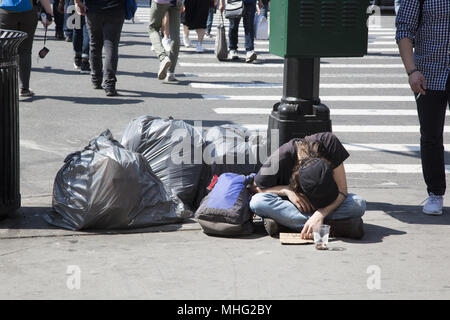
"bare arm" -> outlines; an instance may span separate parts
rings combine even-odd
[[[50,2],[50,0],[40,0],[40,2],[42,5],[42,6],[46,12],[48,14],[52,16],[53,16],[53,12]]]
[[[413,44],[409,38],[404,38],[400,40],[399,39],[398,44],[399,50],[406,72],[409,73],[417,68],[414,61]],[[409,75],[409,83],[411,88],[413,92],[422,94],[426,94],[425,89],[426,91],[426,80],[422,74],[418,71],[417,71]]]
[[[309,213],[313,211],[313,207],[307,198],[307,197],[302,194],[299,194],[293,191],[289,185],[283,185],[271,187],[263,189],[259,188],[254,182],[251,190],[256,193],[273,193],[280,196],[284,196],[288,197],[289,201],[295,205],[300,212]]]

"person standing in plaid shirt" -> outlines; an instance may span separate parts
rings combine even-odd
[[[450,101],[450,0],[403,0],[396,19],[396,39],[402,60],[409,78],[409,83],[415,95],[420,125],[422,169],[429,196],[423,208],[423,213],[431,215],[442,215],[443,197],[446,190],[445,169],[443,139],[446,109]]]

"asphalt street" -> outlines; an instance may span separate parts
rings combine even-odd
[[[195,53],[196,35],[191,31],[192,48],[182,47],[176,71],[179,85],[165,84],[157,79],[158,60],[152,51],[147,31],[149,7],[141,3],[134,23],[126,21],[122,33],[117,88],[120,96],[107,98],[103,90],[92,90],[89,77],[73,69],[72,44],[52,39],[45,44],[51,50],[45,59],[37,59],[37,53],[43,45],[43,28],[39,26],[34,44],[31,86],[37,96],[20,100],[21,184],[22,208],[15,216],[0,222],[0,298],[7,299],[99,299],[401,299],[450,299],[448,238],[450,218],[447,207],[442,217],[429,217],[422,214],[420,204],[427,196],[421,170],[418,121],[415,104],[394,39],[394,16],[383,16],[380,25],[370,25],[368,55],[357,58],[321,58],[320,98],[330,109],[334,132],[350,152],[350,158],[345,162],[349,191],[363,196],[367,201],[367,211],[364,217],[366,234],[361,241],[335,239],[330,243],[334,250],[319,252],[312,246],[282,246],[279,241],[260,233],[241,239],[224,239],[205,236],[196,222],[141,230],[129,233],[75,232],[55,228],[46,224],[39,215],[51,208],[53,181],[67,154],[84,148],[92,138],[109,128],[116,139],[120,139],[128,123],[137,116],[146,115],[201,121],[204,128],[227,123],[239,124],[253,130],[266,130],[269,110],[282,96],[283,59],[268,52],[269,41],[257,40],[254,46],[259,58],[252,65],[244,62],[243,28],[241,24],[239,43],[240,61],[219,62],[214,55],[214,39],[204,39],[205,53]],[[81,271],[81,286],[73,288],[68,283],[73,270]],[[447,172],[450,170],[450,156],[446,153]],[[220,17],[215,15],[213,35]],[[450,143],[447,126],[444,143]],[[450,205],[446,197],[444,206]]]

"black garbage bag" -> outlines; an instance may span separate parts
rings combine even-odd
[[[154,174],[143,156],[125,149],[120,143],[114,140],[110,131],[106,130],[97,138],[92,140],[84,150],[70,154],[65,160],[55,179],[53,191],[53,211],[43,217],[50,224],[73,230],[88,229],[120,229],[137,228],[170,223],[174,223],[182,221],[176,213],[176,205],[171,199],[158,177]]]
[[[124,147],[131,151],[142,154],[147,160],[154,173],[160,178],[168,193],[172,195],[172,200],[177,203],[177,214],[181,217],[192,217],[196,208],[195,203],[199,180],[202,174],[203,168],[202,157],[203,143],[203,139],[201,130],[181,120],[163,119],[150,116],[141,116],[130,123],[124,133],[121,142]]]
[[[197,194],[196,201],[197,207],[208,192],[208,187],[215,176],[219,177],[223,173],[235,173],[245,175],[249,175],[252,173],[257,173],[265,158],[261,156],[265,154],[262,152],[266,146],[266,138],[256,134],[241,126],[234,124],[225,124],[227,125],[215,126],[210,128],[204,132],[204,136],[205,146],[203,156],[205,167]]]

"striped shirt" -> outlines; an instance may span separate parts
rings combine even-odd
[[[421,23],[419,24],[420,7],[419,0],[403,0],[396,19],[396,38],[397,42],[404,38],[408,38],[415,43],[414,56],[416,67],[424,76],[427,82],[427,89],[445,91],[447,79],[450,72],[450,0],[425,0],[423,6]]]

